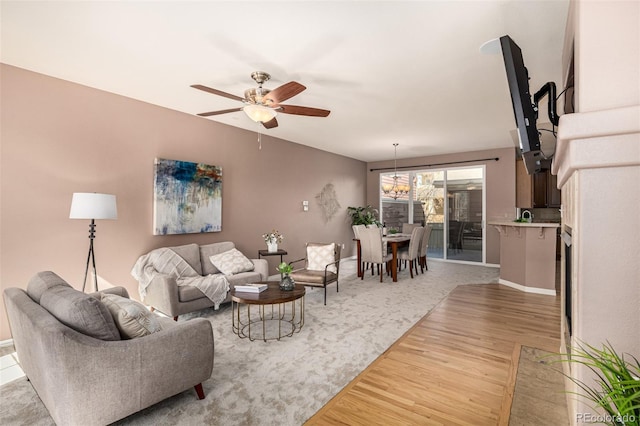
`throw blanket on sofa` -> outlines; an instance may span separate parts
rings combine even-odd
[[[131,272],[132,276],[139,282],[139,290],[141,298],[145,296],[147,288],[154,276],[158,273],[168,275],[175,278],[178,286],[182,286],[189,285],[197,288],[214,303],[214,309],[218,309],[220,303],[224,301],[229,290],[229,285],[228,281],[224,275],[220,274],[201,276],[180,256],[172,250],[168,248],[160,248],[154,250],[138,259]]]

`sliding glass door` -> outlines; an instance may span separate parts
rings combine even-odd
[[[409,191],[394,192],[381,190],[386,183],[386,190],[394,183],[393,174],[381,174],[380,208],[381,217],[387,228],[402,231],[402,223],[420,223],[429,225],[432,229],[429,241],[428,257],[469,262],[484,262],[484,247],[485,199],[484,195],[485,169],[483,165],[476,167],[418,171],[398,173],[395,181]]]
[[[466,169],[447,170],[448,226],[448,233],[447,258],[451,259],[478,262],[483,262],[483,253],[484,195],[484,181],[482,168],[466,168]]]

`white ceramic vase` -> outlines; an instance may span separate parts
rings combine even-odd
[[[276,242],[267,242],[267,244],[268,252],[272,253],[278,251],[278,243]]]

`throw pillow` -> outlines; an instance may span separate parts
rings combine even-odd
[[[324,271],[326,266],[330,263],[335,262],[335,243],[324,245],[309,245],[307,248],[308,270],[320,271]],[[336,273],[337,269],[335,264],[332,264],[326,269],[330,272]]]
[[[202,269],[202,275],[208,275],[215,274],[220,272],[209,260],[210,257],[230,250],[236,247],[233,242],[219,242],[200,246],[200,250]]]
[[[146,336],[164,329],[157,317],[146,309],[143,305],[133,300],[113,294],[103,294],[101,299],[111,314],[114,320],[122,338],[129,339]]]
[[[35,302],[40,303],[41,296],[44,292],[53,287],[60,285],[71,287],[71,286],[55,273],[50,271],[40,271],[29,281],[27,288],[27,293]]]
[[[50,288],[42,294],[39,304],[63,324],[81,333],[98,339],[112,341],[121,339],[120,334],[109,311],[100,300],[75,289],[69,286],[59,285]]]
[[[234,248],[228,251],[216,255],[210,256],[210,260],[213,265],[225,275],[232,275],[244,272],[254,271],[254,263],[246,257],[238,250]]]

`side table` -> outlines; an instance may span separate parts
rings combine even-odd
[[[275,256],[279,255],[280,257],[280,263],[284,262],[283,261],[283,256],[288,254],[286,250],[280,249],[274,252],[269,252],[269,251],[265,249],[263,250],[259,250],[258,253],[258,259],[260,259],[262,255],[264,257],[271,256]]]

